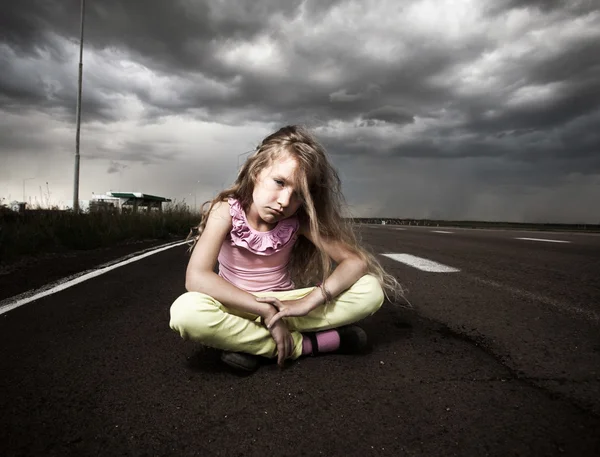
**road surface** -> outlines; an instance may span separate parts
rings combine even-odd
[[[238,376],[220,363],[217,351],[183,340],[168,328],[170,303],[183,291],[187,256],[184,246],[174,247],[120,267],[11,310],[0,315],[0,456],[164,455],[183,456],[317,455],[462,456],[599,456],[600,451],[600,236],[591,234],[384,226],[362,226],[359,233],[386,267],[407,287],[410,305],[386,302],[379,312],[362,322],[373,347],[362,356],[330,355],[300,359],[282,370],[268,362],[250,376]],[[0,312],[16,300],[2,296]],[[37,271],[37,283],[44,283],[44,276]],[[13,284],[12,292],[25,292]]]

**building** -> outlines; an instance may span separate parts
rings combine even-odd
[[[106,195],[93,195],[92,199],[89,202],[89,212],[98,212],[102,211],[107,212],[116,212],[120,211],[120,200],[119,198]]]
[[[135,192],[114,192],[107,192],[105,196],[102,196],[104,205],[111,203],[115,204],[118,199],[118,206],[121,211],[127,211],[136,212],[140,209],[147,211],[155,211],[162,212],[162,202],[171,202],[171,199],[163,197]]]

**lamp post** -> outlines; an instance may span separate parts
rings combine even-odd
[[[79,68],[78,85],[78,92],[76,116],[77,120],[76,137],[75,169],[74,178],[73,209],[75,213],[79,213],[79,180],[80,158],[80,131],[81,109],[82,79],[82,63],[83,43],[84,21],[85,0],[81,0],[80,38]]]
[[[194,198],[194,202],[193,211],[195,212],[197,209],[197,184],[201,183],[200,182],[200,180],[198,180],[197,179],[196,184],[194,187],[194,192],[189,194],[191,197],[193,194]]]
[[[194,197],[195,197],[194,204],[194,211],[197,211],[196,199],[197,193],[197,184],[201,183],[200,182],[200,180],[197,180],[195,188]]]
[[[194,193],[190,193],[189,196],[194,196],[194,202],[193,211],[195,211],[196,207],[197,195],[195,190]]]
[[[35,177],[31,177],[29,178],[25,178],[21,181],[23,181],[23,202],[26,202],[25,197],[25,182],[29,180],[35,179]]]

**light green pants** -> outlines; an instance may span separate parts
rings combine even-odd
[[[230,309],[208,295],[198,292],[187,292],[176,299],[170,309],[170,328],[180,334],[182,338],[199,342],[207,346],[228,351],[243,352],[273,358],[277,356],[277,347],[269,331],[260,323],[260,317]],[[376,312],[381,306],[384,300],[384,295],[377,279],[370,275],[365,275],[328,305],[320,306],[305,316],[284,318],[295,344],[292,358],[297,359],[302,353],[302,332],[331,329],[356,322]],[[272,292],[258,292],[253,295],[275,297],[281,300],[301,299],[316,288],[309,288]]]

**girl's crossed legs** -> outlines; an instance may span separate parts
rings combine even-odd
[[[272,358],[277,356],[277,347],[268,329],[261,324],[260,317],[230,309],[208,295],[198,292],[187,292],[175,300],[170,309],[170,327],[184,338],[199,342],[207,346],[234,352],[242,352]],[[335,328],[353,323],[373,314],[380,308],[384,300],[384,294],[377,279],[370,275],[365,275],[347,290],[334,299],[331,303],[319,307],[305,316],[284,318],[294,340],[294,351],[291,359],[297,359],[302,353],[302,332],[311,332]],[[281,300],[292,300],[301,298],[313,291],[314,287],[293,290],[270,292],[255,292],[254,296],[266,296],[275,297]]]

